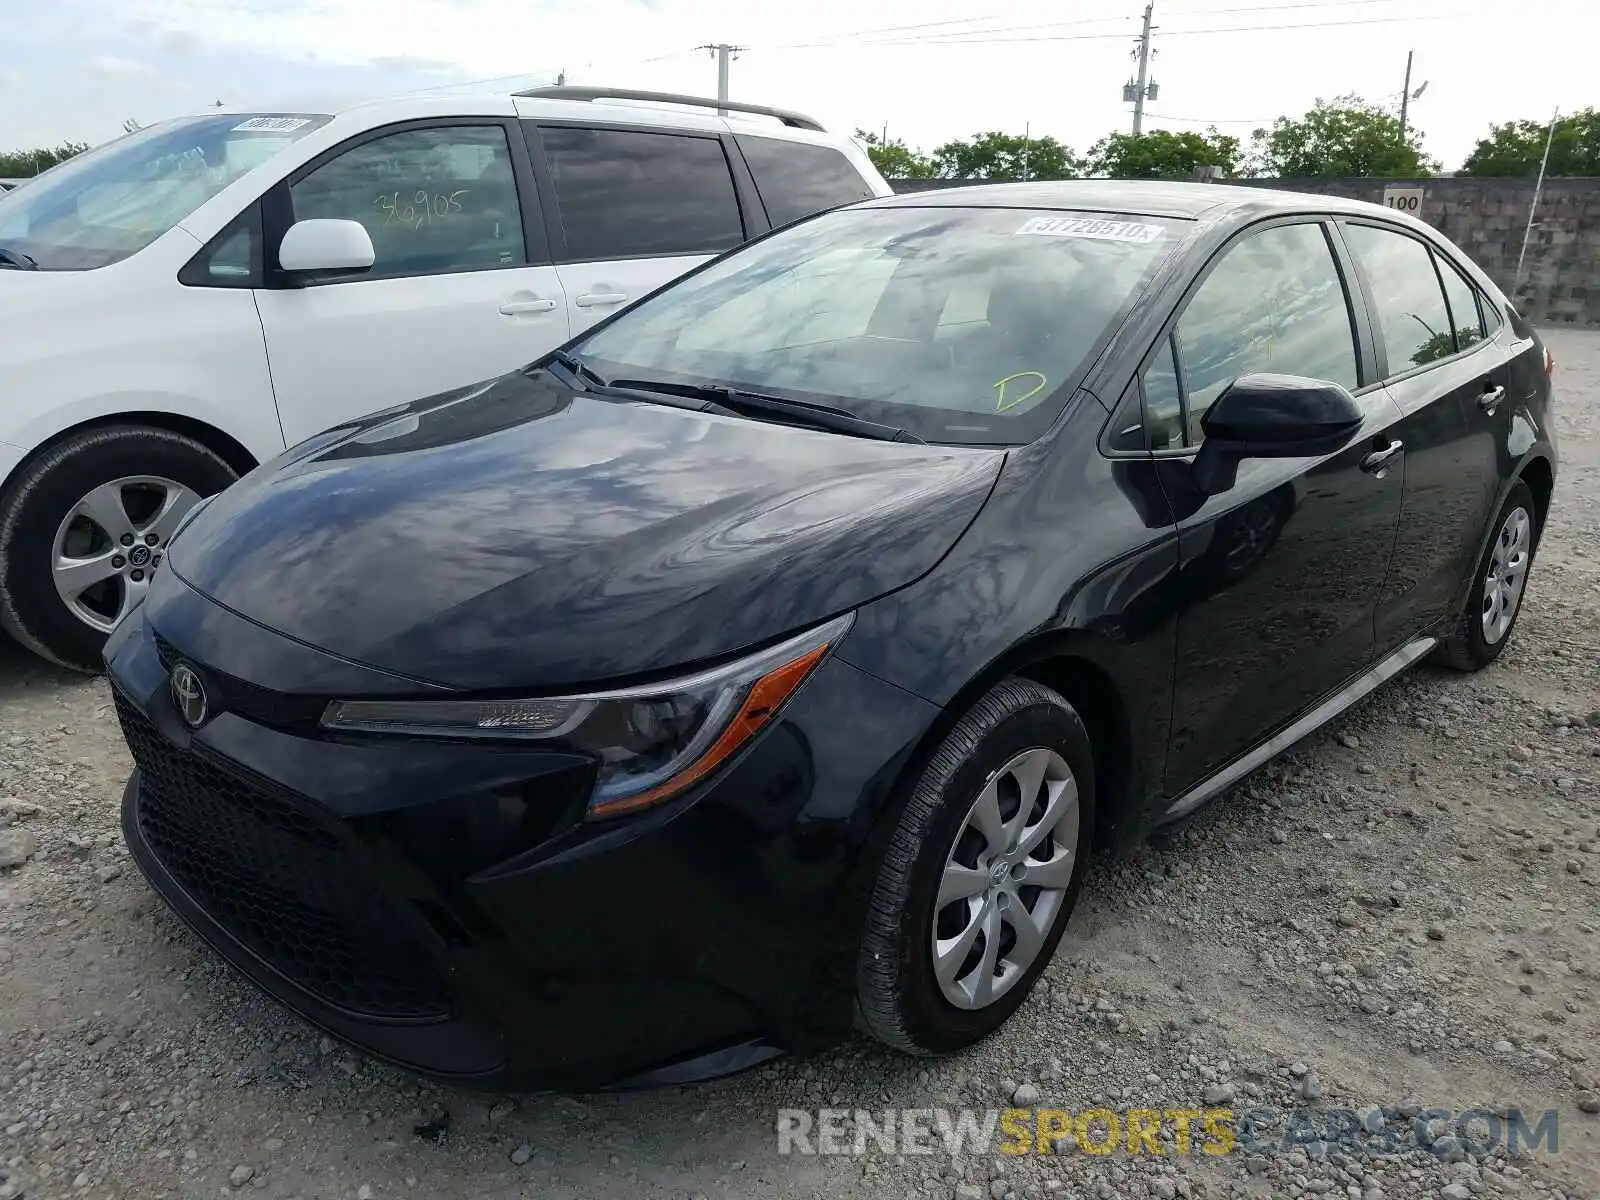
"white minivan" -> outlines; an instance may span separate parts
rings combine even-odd
[[[795,112],[660,93],[560,86],[509,95],[402,97],[331,112],[215,112],[154,125],[67,161],[0,199],[0,626],[30,649],[75,669],[98,670],[104,636],[140,598],[175,526],[194,503],[295,442],[361,414],[514,370],[706,259],[794,218],[891,190],[859,146]]]

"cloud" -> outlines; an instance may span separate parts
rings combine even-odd
[[[463,73],[457,65],[441,60],[401,55],[376,56],[367,64],[374,69],[385,72],[400,73],[412,73],[433,76],[458,77]]]
[[[109,79],[140,79],[154,77],[158,72],[149,64],[115,55],[106,54],[94,57],[86,65],[88,71],[92,74]]]
[[[158,33],[156,40],[162,50],[175,56],[188,57],[198,56],[205,51],[206,45],[203,39],[191,31],[180,29],[169,29]]]
[[[23,79],[19,73],[10,71],[0,71],[0,91],[22,88]]]

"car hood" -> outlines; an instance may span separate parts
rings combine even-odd
[[[171,545],[169,564],[189,585],[243,616],[312,646],[373,666],[461,689],[547,689],[648,675],[733,653],[878,598],[930,571],[978,514],[1004,461],[1004,451],[879,442],[646,403],[627,403],[576,393],[542,371],[511,376],[382,414],[351,430],[322,435],[267,464],[218,496]]]

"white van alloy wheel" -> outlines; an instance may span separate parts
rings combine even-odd
[[[78,620],[101,632],[109,632],[145,593],[176,526],[201,497],[197,492],[172,480],[156,476],[132,476],[115,479],[96,488],[73,505],[59,525],[53,543],[52,578],[61,600]]]

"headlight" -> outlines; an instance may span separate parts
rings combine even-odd
[[[713,772],[763,729],[849,627],[854,617],[848,614],[741,660],[680,679],[635,688],[564,697],[513,700],[331,701],[320,722],[325,729],[419,736],[553,742],[596,758],[600,767],[588,814],[598,818],[640,809],[676,795]]]

